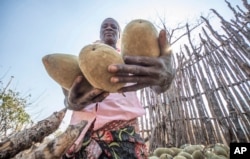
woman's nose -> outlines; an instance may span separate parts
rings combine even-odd
[[[114,29],[110,26],[112,25],[108,25],[106,29],[112,30]]]

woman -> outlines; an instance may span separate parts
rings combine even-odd
[[[108,159],[112,158],[129,159],[141,159],[148,158],[147,150],[143,139],[140,137],[138,129],[137,117],[142,116],[145,112],[136,95],[136,90],[146,87],[151,87],[156,93],[160,93],[166,91],[171,83],[174,76],[174,74],[171,63],[172,56],[168,49],[169,45],[166,38],[166,32],[162,29],[159,35],[159,43],[161,54],[158,58],[134,56],[132,57],[128,56],[124,57],[125,64],[119,65],[110,65],[107,70],[115,75],[110,79],[112,83],[122,82],[125,83],[135,83],[132,85],[127,85],[118,91],[125,93],[125,97],[122,93],[109,93],[99,89],[84,90],[80,90],[80,85],[86,84],[86,79],[81,76],[76,79],[69,92],[64,90],[65,98],[65,102],[69,109],[76,110],[72,112],[71,124],[75,124],[82,120],[88,120],[88,124],[85,128],[76,142],[66,153],[63,158],[73,158],[80,159],[93,158]],[[100,41],[118,50],[116,47],[117,42],[120,36],[120,27],[117,21],[112,18],[107,18],[102,22],[100,30]],[[126,74],[131,74],[128,76],[124,75]]]

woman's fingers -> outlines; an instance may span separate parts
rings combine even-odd
[[[148,84],[136,84],[128,86],[122,88],[117,91],[121,93],[123,92],[127,92],[136,91],[143,88],[148,87]]]
[[[77,98],[79,95],[79,88],[83,79],[83,77],[82,76],[78,76],[73,83],[70,90],[69,95],[68,97],[69,101],[74,102]]]
[[[137,75],[132,75],[130,76],[117,76],[111,77],[111,80],[109,80],[113,83],[130,83],[145,84],[145,83],[150,84],[157,84],[158,80],[159,79],[155,77],[153,78],[152,76],[144,75],[139,76]]]
[[[167,55],[171,55],[172,52],[171,49],[170,45],[167,39],[166,32],[165,30],[161,30],[159,34],[158,41],[160,49],[160,56]]]

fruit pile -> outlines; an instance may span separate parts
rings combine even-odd
[[[151,159],[229,159],[229,154],[230,150],[228,146],[220,143],[218,143],[211,145],[207,146],[201,145],[195,145],[187,144],[183,145],[179,148],[175,147],[165,148],[167,147],[159,147],[154,150],[152,155],[148,158]]]

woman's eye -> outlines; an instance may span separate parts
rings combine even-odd
[[[107,28],[107,25],[103,25],[102,28]]]
[[[115,25],[110,25],[111,28],[116,30],[117,28],[117,26]],[[101,27],[104,29],[105,29],[109,27],[110,26],[106,24]]]
[[[110,26],[114,29],[116,29],[118,28],[114,25]]]

